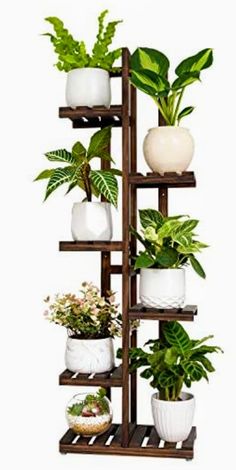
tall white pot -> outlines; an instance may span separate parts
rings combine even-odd
[[[79,203],[74,203],[72,210],[72,222],[71,224],[72,236],[75,241],[107,241],[111,240],[112,236],[112,227],[111,204],[106,202],[81,202]]]
[[[144,140],[143,149],[146,162],[152,171],[160,173],[162,175],[166,172],[175,172],[179,174],[186,171],[192,160],[194,151],[194,141],[188,129],[182,127],[168,126],[159,126],[149,130]]]
[[[181,392],[181,401],[165,401],[159,399],[159,393],[153,394],[151,399],[153,419],[154,419],[154,424],[158,434],[162,439],[168,442],[175,442],[184,441],[188,437],[192,427],[195,408],[195,399],[193,395],[189,393]]]
[[[185,270],[181,268],[175,269],[161,269],[143,268],[140,272],[140,301],[145,307],[162,308],[179,308],[183,307],[185,298]]]
[[[105,70],[97,68],[78,68],[70,71],[67,76],[66,93],[66,102],[71,108],[75,108],[79,106],[86,106],[90,107],[99,106],[104,106],[109,108],[111,103],[111,89],[109,73]]]
[[[104,339],[89,339],[85,340],[68,337],[67,340],[65,356],[65,362],[66,366],[70,371],[88,374],[97,373],[101,373],[109,371],[113,369],[115,364],[114,359],[114,352],[113,339],[109,337]]]

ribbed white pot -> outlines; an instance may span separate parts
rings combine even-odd
[[[192,160],[194,151],[194,141],[188,129],[180,127],[170,126],[159,126],[149,130],[144,140],[143,149],[146,162],[153,172],[157,172],[163,175],[166,172],[175,172],[181,175],[183,171],[186,171]]]
[[[188,437],[192,427],[195,408],[195,399],[193,395],[189,393],[181,392],[181,401],[165,401],[159,399],[159,393],[153,394],[151,399],[152,411],[155,427],[159,436],[164,440],[168,442],[175,442],[184,441]]]
[[[74,203],[72,210],[72,219],[71,226],[72,236],[75,241],[107,241],[111,240],[113,233],[112,227],[111,204],[106,202],[81,202],[79,203]]]
[[[104,106],[109,108],[111,103],[111,86],[109,73],[105,70],[98,68],[91,68],[78,68],[70,71],[67,76],[66,93],[66,102],[71,108],[75,108],[79,106],[86,106],[90,107],[99,106]]]
[[[89,339],[85,340],[68,337],[67,340],[65,356],[65,362],[66,366],[70,371],[75,372],[90,374],[95,373],[101,373],[109,371],[114,368],[115,363],[114,360],[114,352],[113,339],[109,337],[104,339]]]
[[[181,268],[175,269],[160,269],[144,268],[140,270],[140,301],[145,307],[162,308],[179,308],[183,307],[185,299],[185,270]]]

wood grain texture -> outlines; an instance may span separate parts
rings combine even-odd
[[[113,371],[101,374],[97,374],[91,379],[89,374],[79,374],[73,378],[75,374],[67,369],[59,375],[59,385],[76,386],[101,386],[106,388],[109,387],[122,387],[122,367],[120,366],[114,369]]]
[[[123,249],[123,242],[121,241],[110,241],[112,242],[102,241],[91,242],[85,241],[78,242],[68,241],[63,241],[59,242],[59,251],[73,251],[71,252],[78,251],[102,251],[106,252],[111,251],[122,251]]]
[[[129,184],[130,184],[139,188],[147,188],[156,187],[156,188],[164,186],[165,187],[179,188],[196,187],[196,181],[195,176],[193,172],[184,172],[181,176],[176,173],[165,173],[163,176],[157,173],[147,173],[147,175],[143,175],[140,173],[131,172],[129,176]]]
[[[193,321],[195,316],[197,313],[197,306],[192,305],[188,305],[181,309],[162,309],[146,308],[141,304],[137,304],[129,309],[129,319],[137,319],[167,321],[171,320],[182,321]]]

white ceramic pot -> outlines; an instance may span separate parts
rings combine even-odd
[[[70,71],[67,76],[66,95],[66,103],[73,109],[79,106],[86,106],[90,107],[99,106],[104,106],[109,108],[111,103],[111,89],[109,73],[105,70],[97,68],[91,68],[78,68]]]
[[[106,202],[81,202],[79,203],[74,203],[72,210],[72,225],[71,223],[72,236],[75,241],[107,241],[111,240],[112,236],[112,227],[111,204]]]
[[[189,393],[181,392],[181,401],[165,401],[159,399],[159,393],[153,394],[151,399],[153,419],[155,427],[160,438],[168,442],[175,442],[184,441],[188,437],[192,427],[195,408],[195,399],[193,395]]]
[[[185,298],[185,270],[181,268],[175,269],[162,269],[142,268],[140,271],[140,301],[145,307],[162,308],[179,308],[183,307]]]
[[[113,369],[115,364],[114,359],[114,352],[113,339],[109,337],[104,339],[89,339],[85,340],[68,337],[67,342],[65,356],[65,362],[66,366],[70,371],[88,374],[97,373],[101,373],[109,371]]]
[[[152,171],[160,173],[162,175],[166,172],[175,172],[181,175],[183,171],[186,171],[192,160],[194,151],[194,141],[188,129],[180,127],[170,126],[161,126],[150,129],[144,140],[143,149],[146,162]]]

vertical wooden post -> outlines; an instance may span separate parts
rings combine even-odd
[[[107,292],[111,290],[111,276],[110,272],[111,258],[111,253],[109,252],[101,252],[101,295],[105,297],[107,296]],[[110,169],[111,166],[110,161],[105,160],[101,159],[101,169],[105,170]],[[111,399],[111,388],[109,387],[107,388],[106,389],[108,398]],[[108,150],[110,153],[110,146],[111,148],[110,142],[108,146]],[[102,195],[101,199],[102,201],[106,201],[106,200]],[[101,125],[101,129],[102,128],[106,126]]]
[[[129,341],[130,337],[129,328],[129,320],[128,316],[129,306],[129,202],[129,188],[128,177],[130,169],[129,164],[130,143],[129,140],[129,104],[130,100],[129,93],[129,51],[125,48],[122,53],[122,166],[123,176],[122,199],[122,227],[123,234],[122,273],[122,359],[122,446],[127,448],[129,440]]]
[[[131,114],[130,131],[131,153],[131,173],[137,173],[137,126],[136,122],[137,106],[137,95],[135,87],[131,86]],[[137,373],[136,371],[131,374],[131,422],[137,422]],[[136,230],[137,226],[137,188],[134,184],[131,187],[131,224]],[[130,285],[131,291],[131,306],[137,304],[137,275],[131,277]],[[136,237],[131,236],[130,251],[132,259],[136,255],[137,249],[137,244]],[[131,337],[131,347],[137,347],[137,331],[133,331]]]

